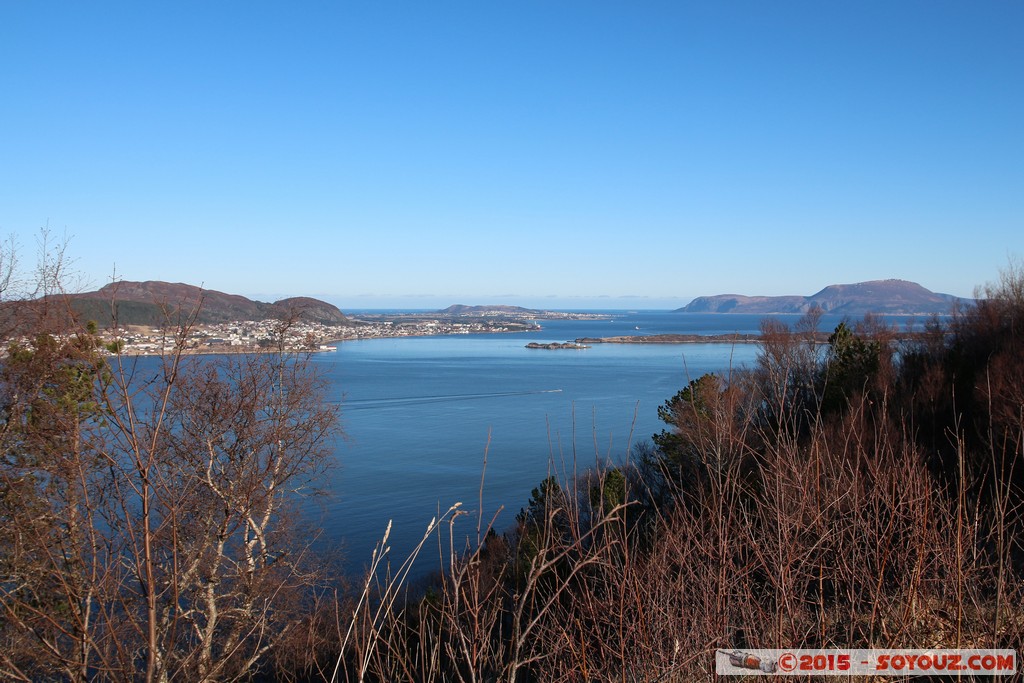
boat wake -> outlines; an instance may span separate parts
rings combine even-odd
[[[340,402],[346,412],[407,405],[483,400],[488,399],[554,393],[559,393],[563,389],[548,389],[546,390],[534,390],[503,392],[477,393],[381,398],[369,399],[345,400]]]

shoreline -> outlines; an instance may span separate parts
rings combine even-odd
[[[674,344],[697,343],[760,343],[762,338],[759,334],[738,334],[711,334],[707,335],[695,334],[667,334],[645,335],[627,335],[607,337],[582,337],[575,340],[575,344]]]

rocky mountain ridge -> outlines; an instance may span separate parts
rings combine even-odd
[[[691,313],[787,314],[802,314],[816,307],[829,314],[860,316],[869,313],[887,315],[948,314],[955,304],[969,301],[955,296],[933,292],[916,283],[897,279],[889,279],[846,284],[829,285],[811,296],[751,296],[732,294],[698,297],[676,312]]]

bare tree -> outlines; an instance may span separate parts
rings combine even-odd
[[[196,310],[168,330],[169,353],[155,360],[108,355],[93,327],[80,326],[67,305],[59,327],[34,329],[32,336],[13,341],[0,365],[0,675],[9,679],[123,680],[141,675],[148,681],[223,681],[249,677],[302,619],[306,589],[323,576],[310,550],[316,533],[302,527],[294,510],[301,496],[311,493],[331,459],[337,408],[325,400],[327,386],[306,357],[277,353],[212,357],[188,356],[182,353]],[[59,290],[63,252],[48,252],[57,258],[36,270],[50,296]]]

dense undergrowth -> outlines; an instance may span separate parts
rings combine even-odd
[[[291,661],[289,671],[342,680],[405,681],[685,681],[713,679],[716,648],[1019,648],[1024,639],[1024,274],[1011,270],[974,305],[910,331],[893,329],[877,318],[839,325],[823,346],[816,332],[821,312],[811,312],[792,329],[767,319],[757,366],[725,376],[707,375],[695,379],[659,410],[669,428],[632,451],[628,461],[569,478],[548,477],[538,486],[510,532],[499,533],[483,519],[477,545],[456,559],[425,591],[412,591],[377,565],[358,604],[345,614],[321,614],[301,659]],[[453,509],[430,529],[454,544],[448,522],[462,511]]]

